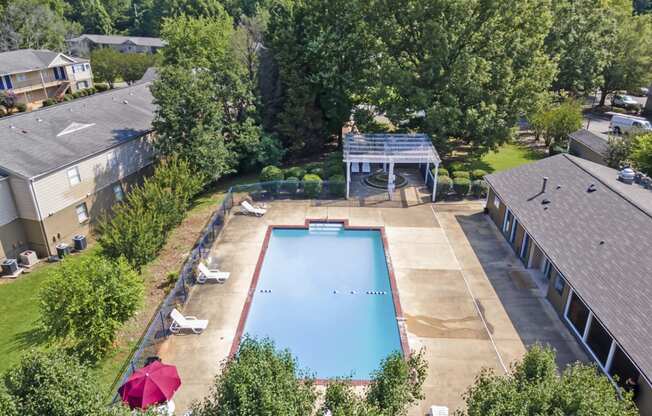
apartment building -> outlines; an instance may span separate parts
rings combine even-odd
[[[165,45],[165,42],[159,38],[149,37],[124,36],[114,35],[104,35],[84,34],[78,37],[66,40],[68,47],[70,53],[76,56],[90,56],[91,51],[97,48],[110,47],[122,53],[154,53]]]
[[[72,92],[93,87],[93,77],[90,62],[86,59],[74,57],[46,50],[24,49],[0,53],[0,91],[12,91],[16,96],[18,101],[27,105],[37,105],[49,98],[60,98],[67,92]]]
[[[488,175],[486,179],[489,189],[486,207],[491,218],[523,263],[528,268],[548,300],[588,354],[611,380],[623,387],[634,387],[636,402],[642,415],[652,415],[652,301],[652,190],[637,184],[627,184],[618,180],[618,171],[590,161],[565,154],[560,154],[504,172]]]
[[[140,181],[144,174],[148,173],[154,160],[151,125],[155,109],[148,82],[140,82],[129,87],[101,93],[37,110],[0,119],[0,226],[0,260],[6,257],[13,258],[26,249],[35,250],[40,257],[56,254],[56,245],[61,242],[71,243],[73,236],[90,232],[95,221],[110,211],[111,207],[123,199],[130,186]]]

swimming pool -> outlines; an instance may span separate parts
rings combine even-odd
[[[275,341],[277,348],[287,348],[297,357],[300,367],[309,369],[319,379],[350,377],[356,380],[366,380],[379,365],[380,361],[394,351],[403,351],[397,318],[400,307],[397,293],[393,292],[381,231],[372,229],[361,230],[345,229],[342,224],[313,224],[307,229],[270,228],[252,287],[252,292],[242,316],[239,333],[259,337],[268,337]]]

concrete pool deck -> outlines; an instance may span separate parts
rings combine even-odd
[[[177,365],[183,384],[174,398],[180,415],[193,402],[207,395],[223,360],[227,358],[234,337],[267,229],[269,225],[303,225],[306,219],[348,219],[352,226],[384,226],[406,323],[409,346],[412,351],[424,347],[429,369],[424,388],[426,399],[412,409],[409,415],[424,415],[431,404],[444,405],[453,410],[463,406],[462,395],[483,367],[489,367],[499,373],[522,356],[528,346],[536,342],[548,343],[557,349],[559,365],[586,358],[577,343],[561,322],[502,237],[482,213],[482,203],[424,204],[406,208],[383,208],[328,206],[315,206],[309,201],[280,201],[272,203],[267,214],[260,218],[232,214],[211,252],[223,270],[231,272],[231,278],[224,284],[208,284],[195,286],[183,313],[210,320],[209,327],[200,335],[172,336],[164,343],[159,354],[165,362]]]

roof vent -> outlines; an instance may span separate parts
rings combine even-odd
[[[562,185],[558,184],[556,187],[557,190],[558,188],[558,190],[562,188]]]
[[[35,120],[40,123],[41,121],[42,123],[43,119],[39,117]]]
[[[592,183],[593,184],[590,184],[587,190],[587,192],[591,193],[596,191],[597,190],[596,185]]]
[[[548,180],[548,177],[543,177],[543,182],[542,186],[541,193],[545,193]]]
[[[550,204],[552,202],[548,199],[544,199],[540,202],[544,205]]]
[[[16,127],[16,126],[12,124],[13,125],[8,126],[11,128],[9,129],[15,129]]]
[[[129,102],[127,100],[123,100],[123,104],[128,104]]]

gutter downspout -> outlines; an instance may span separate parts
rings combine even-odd
[[[48,256],[52,256],[52,253],[50,249],[49,243],[45,229],[42,216],[40,207],[34,191],[33,179],[29,179],[30,189],[32,198],[36,206],[37,212],[37,217],[39,221],[40,226],[46,249]]]

